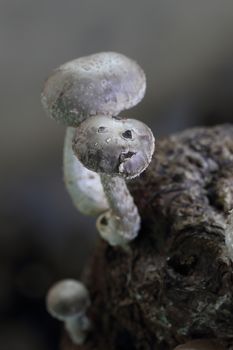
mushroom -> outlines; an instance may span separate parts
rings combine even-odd
[[[125,179],[131,179],[139,175],[150,163],[154,150],[154,138],[150,129],[143,123],[137,120],[131,119],[126,119],[110,118],[106,116],[98,116],[85,120],[76,130],[75,137],[73,141],[73,149],[76,155],[85,167],[100,174],[101,179],[104,191],[108,201],[110,209],[101,215],[97,222],[97,227],[102,237],[112,245],[124,245],[137,236],[140,226],[140,217],[136,206],[131,195],[126,186]]]
[[[55,318],[65,323],[65,327],[69,334],[72,340],[76,344],[83,344],[86,338],[86,336],[91,327],[91,323],[86,315],[86,311],[90,305],[90,300],[89,293],[85,286],[80,282],[71,279],[67,279],[56,283],[54,286],[52,286],[47,295],[46,303],[48,312]]]
[[[113,52],[103,52],[79,58],[64,64],[55,70],[46,82],[42,95],[42,103],[49,116],[62,123],[68,126],[77,126],[84,120],[91,116],[102,115],[116,116],[122,111],[130,108],[139,103],[144,96],[146,85],[145,75],[143,71],[136,62],[121,54]]]
[[[154,151],[154,139],[151,131],[144,123],[131,119],[125,119],[118,116],[120,112],[136,105],[144,96],[146,85],[146,79],[143,71],[136,62],[121,54],[110,52],[103,52],[80,58],[67,63],[55,70],[46,83],[42,95],[42,103],[47,113],[56,120],[70,127],[77,127],[73,148],[79,160],[76,164],[77,170],[73,168],[74,161],[68,150],[65,151],[64,164],[65,179],[68,190],[72,193],[73,200],[81,211],[98,213],[98,209],[92,210],[85,202],[89,203],[91,197],[94,206],[100,204],[99,211],[103,213],[97,221],[97,227],[103,237],[112,245],[124,245],[129,241],[136,237],[140,227],[140,216],[124,181],[138,176],[148,165]],[[91,189],[89,197],[86,190],[75,179],[84,179],[85,175],[88,177],[95,172],[95,180],[100,173],[102,188],[100,184]],[[97,201],[93,191],[100,189],[100,196]],[[67,147],[69,147],[71,131],[67,136]],[[90,177],[85,183],[86,189],[91,182]],[[81,177],[75,176],[76,171],[81,173]],[[81,169],[81,163],[88,169]],[[84,201],[84,195],[88,197]]]

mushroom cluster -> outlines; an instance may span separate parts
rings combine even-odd
[[[128,190],[125,180],[131,179],[142,173],[150,163],[154,150],[154,138],[150,129],[143,123],[137,120],[124,118],[119,116],[120,112],[136,105],[144,96],[146,85],[144,73],[137,63],[121,54],[110,52],[103,52],[74,60],[63,65],[54,71],[46,82],[42,95],[42,103],[48,115],[67,126],[64,148],[64,177],[66,186],[76,207],[84,214],[99,216],[97,220],[97,228],[101,235],[110,245],[126,247],[129,242],[136,237],[139,231],[141,222],[138,210],[131,195]],[[74,343],[81,344],[85,341],[86,335],[91,326],[85,312],[90,303],[88,291],[81,282],[70,280],[63,280],[52,287],[48,293],[47,300],[47,308],[52,316],[63,322]]]
[[[138,235],[140,227],[140,217],[134,201],[127,188],[125,181],[134,178],[143,172],[150,163],[154,150],[154,137],[149,127],[137,120],[124,118],[119,116],[120,112],[134,106],[141,101],[145,93],[146,81],[144,73],[136,62],[119,53],[109,52],[103,52],[74,60],[63,65],[56,69],[46,82],[42,95],[42,103],[48,115],[54,119],[68,126],[65,139],[64,156],[64,175],[66,186],[76,207],[83,213],[91,215],[99,215],[97,222],[97,228],[103,238],[111,245],[125,246]]]

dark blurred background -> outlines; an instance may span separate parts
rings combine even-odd
[[[197,0],[193,1],[155,0],[91,0],[39,0],[0,0],[0,86],[1,92],[0,161],[0,210],[0,348],[4,350],[49,350],[57,349],[60,325],[50,318],[45,309],[44,299],[47,290],[54,281],[66,277],[78,278],[87,259],[91,254],[96,236],[95,221],[79,214],[72,205],[71,201],[65,190],[62,178],[62,150],[65,129],[46,117],[40,105],[40,92],[45,79],[55,67],[69,60],[92,53],[111,50],[123,53],[138,61],[146,73],[148,82],[146,95],[141,104],[129,111],[127,115],[146,121],[158,138],[185,128],[200,125],[210,125],[233,121],[233,2],[226,0]]]

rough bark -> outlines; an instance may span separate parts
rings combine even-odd
[[[199,128],[186,131],[158,142],[152,164],[139,178],[128,183],[129,188],[134,197],[142,219],[142,226],[139,236],[131,245],[131,251],[127,253],[121,249],[108,246],[105,242],[99,241],[86,275],[85,282],[90,290],[92,299],[90,314],[93,324],[93,330],[84,346],[80,347],[72,345],[67,336],[63,337],[62,350],[126,350],[171,349],[177,345],[191,339],[202,338],[211,338],[218,339],[224,343],[230,343],[233,338],[233,282],[232,263],[228,255],[225,243],[225,233],[228,211],[233,208],[233,126],[225,125],[209,129]]]

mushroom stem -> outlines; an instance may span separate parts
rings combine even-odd
[[[65,322],[65,327],[72,340],[74,344],[80,345],[84,343],[88,332],[90,331],[91,325],[89,318],[83,313],[83,314],[73,316],[73,317],[68,318]]]
[[[100,176],[105,194],[109,203],[110,210],[109,210],[100,216],[97,222],[97,227],[102,237],[106,240],[112,245],[125,245],[136,237],[140,228],[140,222],[141,222],[138,210],[123,178],[117,176],[113,177],[105,174],[101,174]]]
[[[84,214],[96,216],[108,209],[108,205],[103,190],[99,174],[87,169],[78,159],[74,154],[72,147],[72,142],[76,129],[72,127],[68,127],[66,131],[64,146],[63,160],[63,164],[64,180],[66,187],[72,199],[73,203],[78,210]]]

